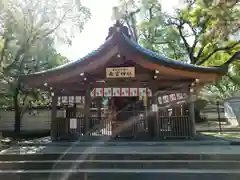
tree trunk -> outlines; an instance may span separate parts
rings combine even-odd
[[[15,95],[13,97],[14,108],[15,116],[14,115],[15,120],[14,118],[15,122],[14,131],[17,136],[20,132],[21,120],[21,111],[19,106],[18,97],[18,93],[15,93]]]

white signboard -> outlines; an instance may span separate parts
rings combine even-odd
[[[115,68],[106,68],[106,77],[109,78],[131,78],[135,77],[135,67],[117,67]]]
[[[70,119],[70,129],[77,129],[77,119]]]
[[[152,112],[157,112],[158,110],[158,105],[156,104],[152,104]]]
[[[168,105],[172,103],[179,104],[185,103],[187,101],[188,97],[189,96],[185,93],[173,93],[171,94],[159,95],[158,98],[158,103],[160,106],[164,106],[168,104]]]

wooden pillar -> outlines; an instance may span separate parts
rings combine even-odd
[[[196,95],[194,93],[190,92],[189,93],[189,116],[190,120],[191,124],[190,122],[191,128],[190,126],[191,130],[192,131],[190,131],[193,137],[197,136],[196,135],[196,130],[195,115],[195,107]]]
[[[52,140],[56,140],[57,138],[57,133],[58,135],[57,128],[57,118],[56,120],[57,116],[57,101],[58,99],[56,94],[54,93],[52,93],[51,96],[52,96],[51,111],[51,138]]]
[[[90,129],[89,130],[90,121],[89,123],[90,119],[90,115],[91,101],[90,86],[91,85],[87,85],[85,92],[85,99],[84,114],[84,124],[85,130],[84,128],[85,134],[85,135],[89,135],[89,131]]]
[[[153,128],[153,135],[151,136],[155,137],[158,133],[158,127],[159,115],[159,111],[158,107],[159,109],[158,104],[158,93],[154,93],[156,94],[154,95],[152,100],[153,104],[157,106],[157,108],[155,112],[153,112],[154,114],[153,123],[152,121],[153,126],[152,124]]]
[[[145,114],[144,118],[145,116],[144,121],[144,129],[146,130],[148,126],[147,127],[149,117],[147,116],[149,116],[149,112],[147,111],[149,111],[150,103],[150,99],[148,98],[152,98],[147,96],[146,103],[146,105],[144,102]]]
[[[155,93],[153,90],[153,88],[151,88],[153,92],[152,95],[153,93],[152,97],[149,97],[148,100],[148,107],[149,111],[148,116],[148,132],[150,137],[154,137],[155,134],[154,123],[156,119],[156,113],[154,112],[152,112],[152,103],[153,105],[156,101],[155,102],[156,98]]]
[[[98,102],[96,102],[97,110],[97,118],[99,121],[99,126],[97,127],[97,131],[100,132],[102,125],[102,119],[103,121],[102,116],[102,108],[101,110],[102,106],[102,97],[98,97],[96,101]],[[105,123],[107,121],[104,121],[104,124],[103,126],[107,125]]]
[[[97,100],[97,116],[100,121],[101,121],[102,113],[101,109],[102,107],[102,97],[98,97]]]

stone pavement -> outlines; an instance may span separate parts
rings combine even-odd
[[[10,153],[13,154],[31,154],[38,153],[42,154],[61,153],[96,153],[127,153],[125,154],[143,153],[193,153],[197,154],[202,153],[219,154],[240,154],[240,146],[231,146],[228,140],[220,138],[209,136],[205,136],[201,135],[197,140],[167,140],[145,141],[137,141],[124,139],[114,140],[107,137],[95,137],[81,138],[81,140],[73,142],[65,141],[58,141],[52,142],[49,137],[41,138],[28,141],[23,141],[18,144],[11,147],[7,149],[0,151],[0,154]]]
[[[193,154],[240,154],[240,146],[222,145],[214,145],[184,146],[177,145],[166,146],[162,145],[156,146],[143,146],[145,145],[137,146],[97,146],[93,144],[90,146],[61,146],[14,146],[8,149],[1,151],[0,154],[49,154],[64,153],[73,154],[78,153],[89,154],[93,153],[102,154],[112,153],[137,154]]]

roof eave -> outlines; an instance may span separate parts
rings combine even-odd
[[[212,74],[217,74],[222,75],[226,74],[228,70],[228,66],[208,67],[199,66],[191,64],[186,63],[168,58],[160,55],[145,48],[133,41],[123,34],[121,34],[121,42],[124,47],[127,51],[131,51],[136,53],[142,56],[146,59],[154,63],[167,67],[174,69],[179,69],[188,71],[193,72],[203,73]]]
[[[59,74],[65,71],[72,70],[79,66],[83,66],[88,64],[96,60],[110,49],[116,45],[115,36],[113,35],[107,39],[99,48],[93,51],[82,58],[79,59],[68,63],[54,68],[38,72],[30,74],[24,75],[20,75],[19,77],[23,80],[28,80],[29,78],[31,79],[35,77],[46,77],[54,75]]]

